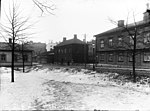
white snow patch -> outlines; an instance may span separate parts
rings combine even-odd
[[[146,109],[150,109],[149,100],[150,102],[150,89],[149,84],[143,85],[136,83],[127,82],[122,85],[122,82],[118,83],[113,81],[111,81],[112,77],[108,78],[111,74],[101,74],[87,70],[83,69],[79,72],[74,69],[67,69],[63,68],[55,69],[50,70],[49,68],[35,68],[27,73],[23,73],[15,70],[15,82],[13,83],[10,82],[11,78],[10,72],[11,72],[10,68],[1,67],[0,70],[1,83],[0,102],[0,110],[31,110],[38,109],[42,108],[41,102],[48,103],[43,105],[48,108],[49,108],[48,102],[51,100],[55,100],[56,96],[53,92],[56,92],[56,88],[48,86],[48,85],[52,79],[54,83],[58,81],[68,92],[68,99],[70,94],[77,95],[72,98],[82,97],[80,102],[85,104],[82,106],[76,106],[79,109],[88,109],[92,110],[97,109],[105,109],[120,110],[124,109],[125,110]],[[58,97],[56,98],[61,98],[61,102],[58,100],[59,105],[69,105],[69,103],[65,103],[67,96],[64,98]],[[53,104],[52,103],[51,109],[58,109],[57,104]],[[78,86],[79,89],[74,88],[74,91],[72,86]],[[74,108],[75,106],[68,106],[68,108]],[[115,76],[119,75],[116,72]],[[82,88],[80,89],[81,86],[85,88],[85,89]],[[60,89],[57,89],[58,93]],[[61,92],[63,94],[67,93]],[[42,84],[46,83],[47,85]],[[63,87],[61,90],[63,91]],[[72,100],[67,100],[70,101]]]

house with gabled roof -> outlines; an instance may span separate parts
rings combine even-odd
[[[87,42],[84,42],[78,39],[76,34],[75,34],[73,39],[71,39],[67,40],[66,37],[64,37],[62,42],[61,42],[57,45],[54,47],[54,59],[55,63],[62,63],[60,64],[67,63],[69,65],[71,63],[83,63],[87,62],[88,51],[88,47],[86,43]]]
[[[16,50],[15,48],[14,61],[14,65],[17,66],[22,66],[23,64],[23,57],[24,59],[24,65],[27,66],[31,66],[32,64],[32,50],[20,50],[18,47]],[[12,51],[10,47],[11,44],[4,42],[0,42],[0,67],[4,67],[7,66],[7,67],[11,66],[12,58]]]

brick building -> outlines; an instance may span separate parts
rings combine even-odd
[[[140,66],[149,67],[150,65],[150,11],[148,8],[145,13],[142,21],[140,21],[133,23],[125,25],[123,20],[118,21],[118,25],[117,27],[102,33],[95,35],[96,39],[96,54],[98,58],[97,58],[98,63],[103,64],[123,65],[127,65],[128,66],[132,65],[132,58],[131,53],[133,45],[132,46],[133,42],[132,36],[134,38],[136,33],[136,40],[137,40],[136,45],[136,53],[137,51],[136,58],[136,66]],[[119,48],[120,45],[123,48]],[[135,33],[135,29],[137,32]]]
[[[77,35],[75,34],[73,39],[66,40],[65,36],[63,39],[63,42],[60,43],[54,47],[54,61],[57,63],[68,63],[68,64],[72,62],[75,63],[83,63],[87,62],[87,57],[88,55],[87,50],[88,52],[88,47],[86,43],[78,39],[77,40]]]

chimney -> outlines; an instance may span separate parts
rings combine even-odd
[[[63,42],[66,41],[66,37],[63,37]]]
[[[12,43],[12,38],[9,38],[9,43]]]
[[[147,5],[147,9],[146,12],[142,13],[145,15],[143,17],[143,21],[147,22],[150,21],[150,14],[149,3],[145,4]]]
[[[74,34],[74,39],[77,39],[77,34]]]
[[[124,27],[124,20],[119,20],[118,23],[118,27]]]

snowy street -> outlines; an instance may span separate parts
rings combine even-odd
[[[92,110],[96,109],[122,110],[134,110],[141,109],[145,110],[150,109],[149,100],[150,102],[150,87],[148,82],[141,84],[140,82],[134,83],[127,81],[121,81],[112,79],[112,77],[117,77],[118,74],[114,73],[98,73],[83,69],[67,68],[59,67],[61,68],[55,67],[48,67],[38,67],[29,69],[25,69],[29,72],[23,73],[20,71],[15,71],[15,82],[13,83],[10,82],[11,78],[10,73],[10,68],[1,67],[0,70],[1,79],[0,102],[0,110],[51,110],[55,109],[64,110],[62,109],[71,110]]]

